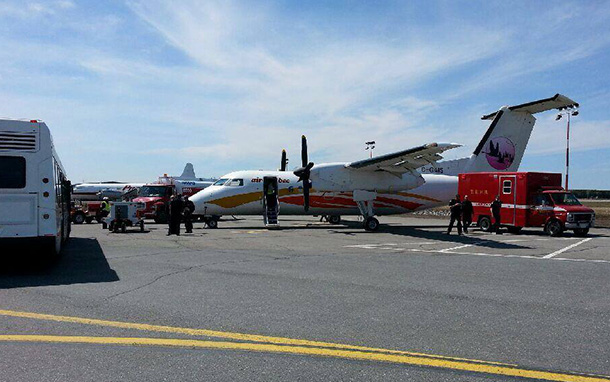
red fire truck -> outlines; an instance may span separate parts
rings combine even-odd
[[[463,198],[467,194],[473,205],[474,211],[473,222],[477,222],[478,226],[485,231],[490,231],[492,227],[492,218],[490,208],[491,203],[499,194],[502,204],[500,224],[507,228],[509,232],[518,233],[524,227],[544,227],[545,232],[552,236],[559,236],[566,230],[573,230],[576,235],[585,236],[594,224],[595,215],[592,209],[582,205],[572,193],[563,189],[561,185],[561,174],[557,173],[522,172],[487,172],[483,173],[459,174],[458,194]]]
[[[144,217],[148,219],[153,219],[157,223],[166,223],[168,218],[167,206],[173,194],[181,194],[185,196],[190,196],[198,192],[213,183],[212,181],[200,180],[178,180],[171,177],[164,176],[159,178],[158,183],[147,184],[141,187],[137,198],[133,199],[133,202],[140,202],[145,204]]]

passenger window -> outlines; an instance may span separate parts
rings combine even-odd
[[[510,180],[504,180],[503,183],[503,194],[511,194],[512,192],[512,181]]]
[[[540,194],[535,197],[535,205],[542,206],[551,205],[548,195],[542,194]]]
[[[225,186],[237,187],[245,185],[244,184],[243,179],[232,179],[226,183]]]

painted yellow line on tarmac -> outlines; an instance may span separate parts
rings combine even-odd
[[[0,310],[0,315],[49,321],[66,322],[100,326],[158,332],[174,333],[187,335],[212,337],[274,344],[319,347],[337,349],[344,349],[404,355],[469,362],[508,366],[516,366],[518,365],[472,359],[461,358],[430,354],[369,347],[353,345],[296,339],[281,337],[276,337],[220,331],[155,325],[148,324],[113,321],[67,316],[62,316],[27,312],[4,310]]]
[[[187,340],[183,339],[107,337],[73,336],[27,335],[0,335],[0,342],[20,342],[73,343],[116,345],[182,347],[252,351],[263,352],[332,357],[357,360],[376,361],[448,369],[481,373],[552,381],[573,382],[610,382],[610,377],[581,374],[558,373],[549,371],[535,370],[504,366],[479,364],[469,362],[427,358],[404,355],[377,353],[347,350],[266,344],[220,341]]]

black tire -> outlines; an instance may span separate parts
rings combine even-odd
[[[509,233],[515,234],[519,234],[521,231],[523,227],[512,226],[508,226],[507,229]]]
[[[82,212],[76,212],[72,219],[74,224],[83,224],[86,220],[86,215]]]
[[[483,216],[479,218],[478,223],[479,228],[485,232],[491,232],[493,227],[490,217],[486,216]]]
[[[206,224],[208,228],[215,229],[218,227],[218,221],[215,219],[210,219],[206,221]]]
[[[155,223],[160,224],[167,224],[168,222],[168,217],[166,212],[164,211],[162,211],[155,214],[154,219]]]
[[[557,237],[562,235],[563,233],[563,227],[560,221],[555,219],[553,219],[548,222],[545,227],[545,232],[549,235],[553,237]]]
[[[365,230],[373,232],[374,231],[376,231],[379,227],[379,220],[374,217],[369,217],[365,220],[364,225]]]
[[[574,234],[577,236],[582,237],[587,236],[587,235],[589,232],[589,228],[580,228],[578,229],[574,229]]]
[[[332,215],[328,217],[327,221],[331,224],[339,224],[341,221],[341,216],[339,215]]]

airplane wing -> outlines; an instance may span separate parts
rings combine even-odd
[[[432,143],[397,152],[383,155],[368,159],[358,161],[347,164],[346,167],[365,171],[386,171],[397,175],[408,172],[411,172],[424,165],[431,164],[442,159],[441,153],[447,150],[459,147],[462,145],[451,143]]]

